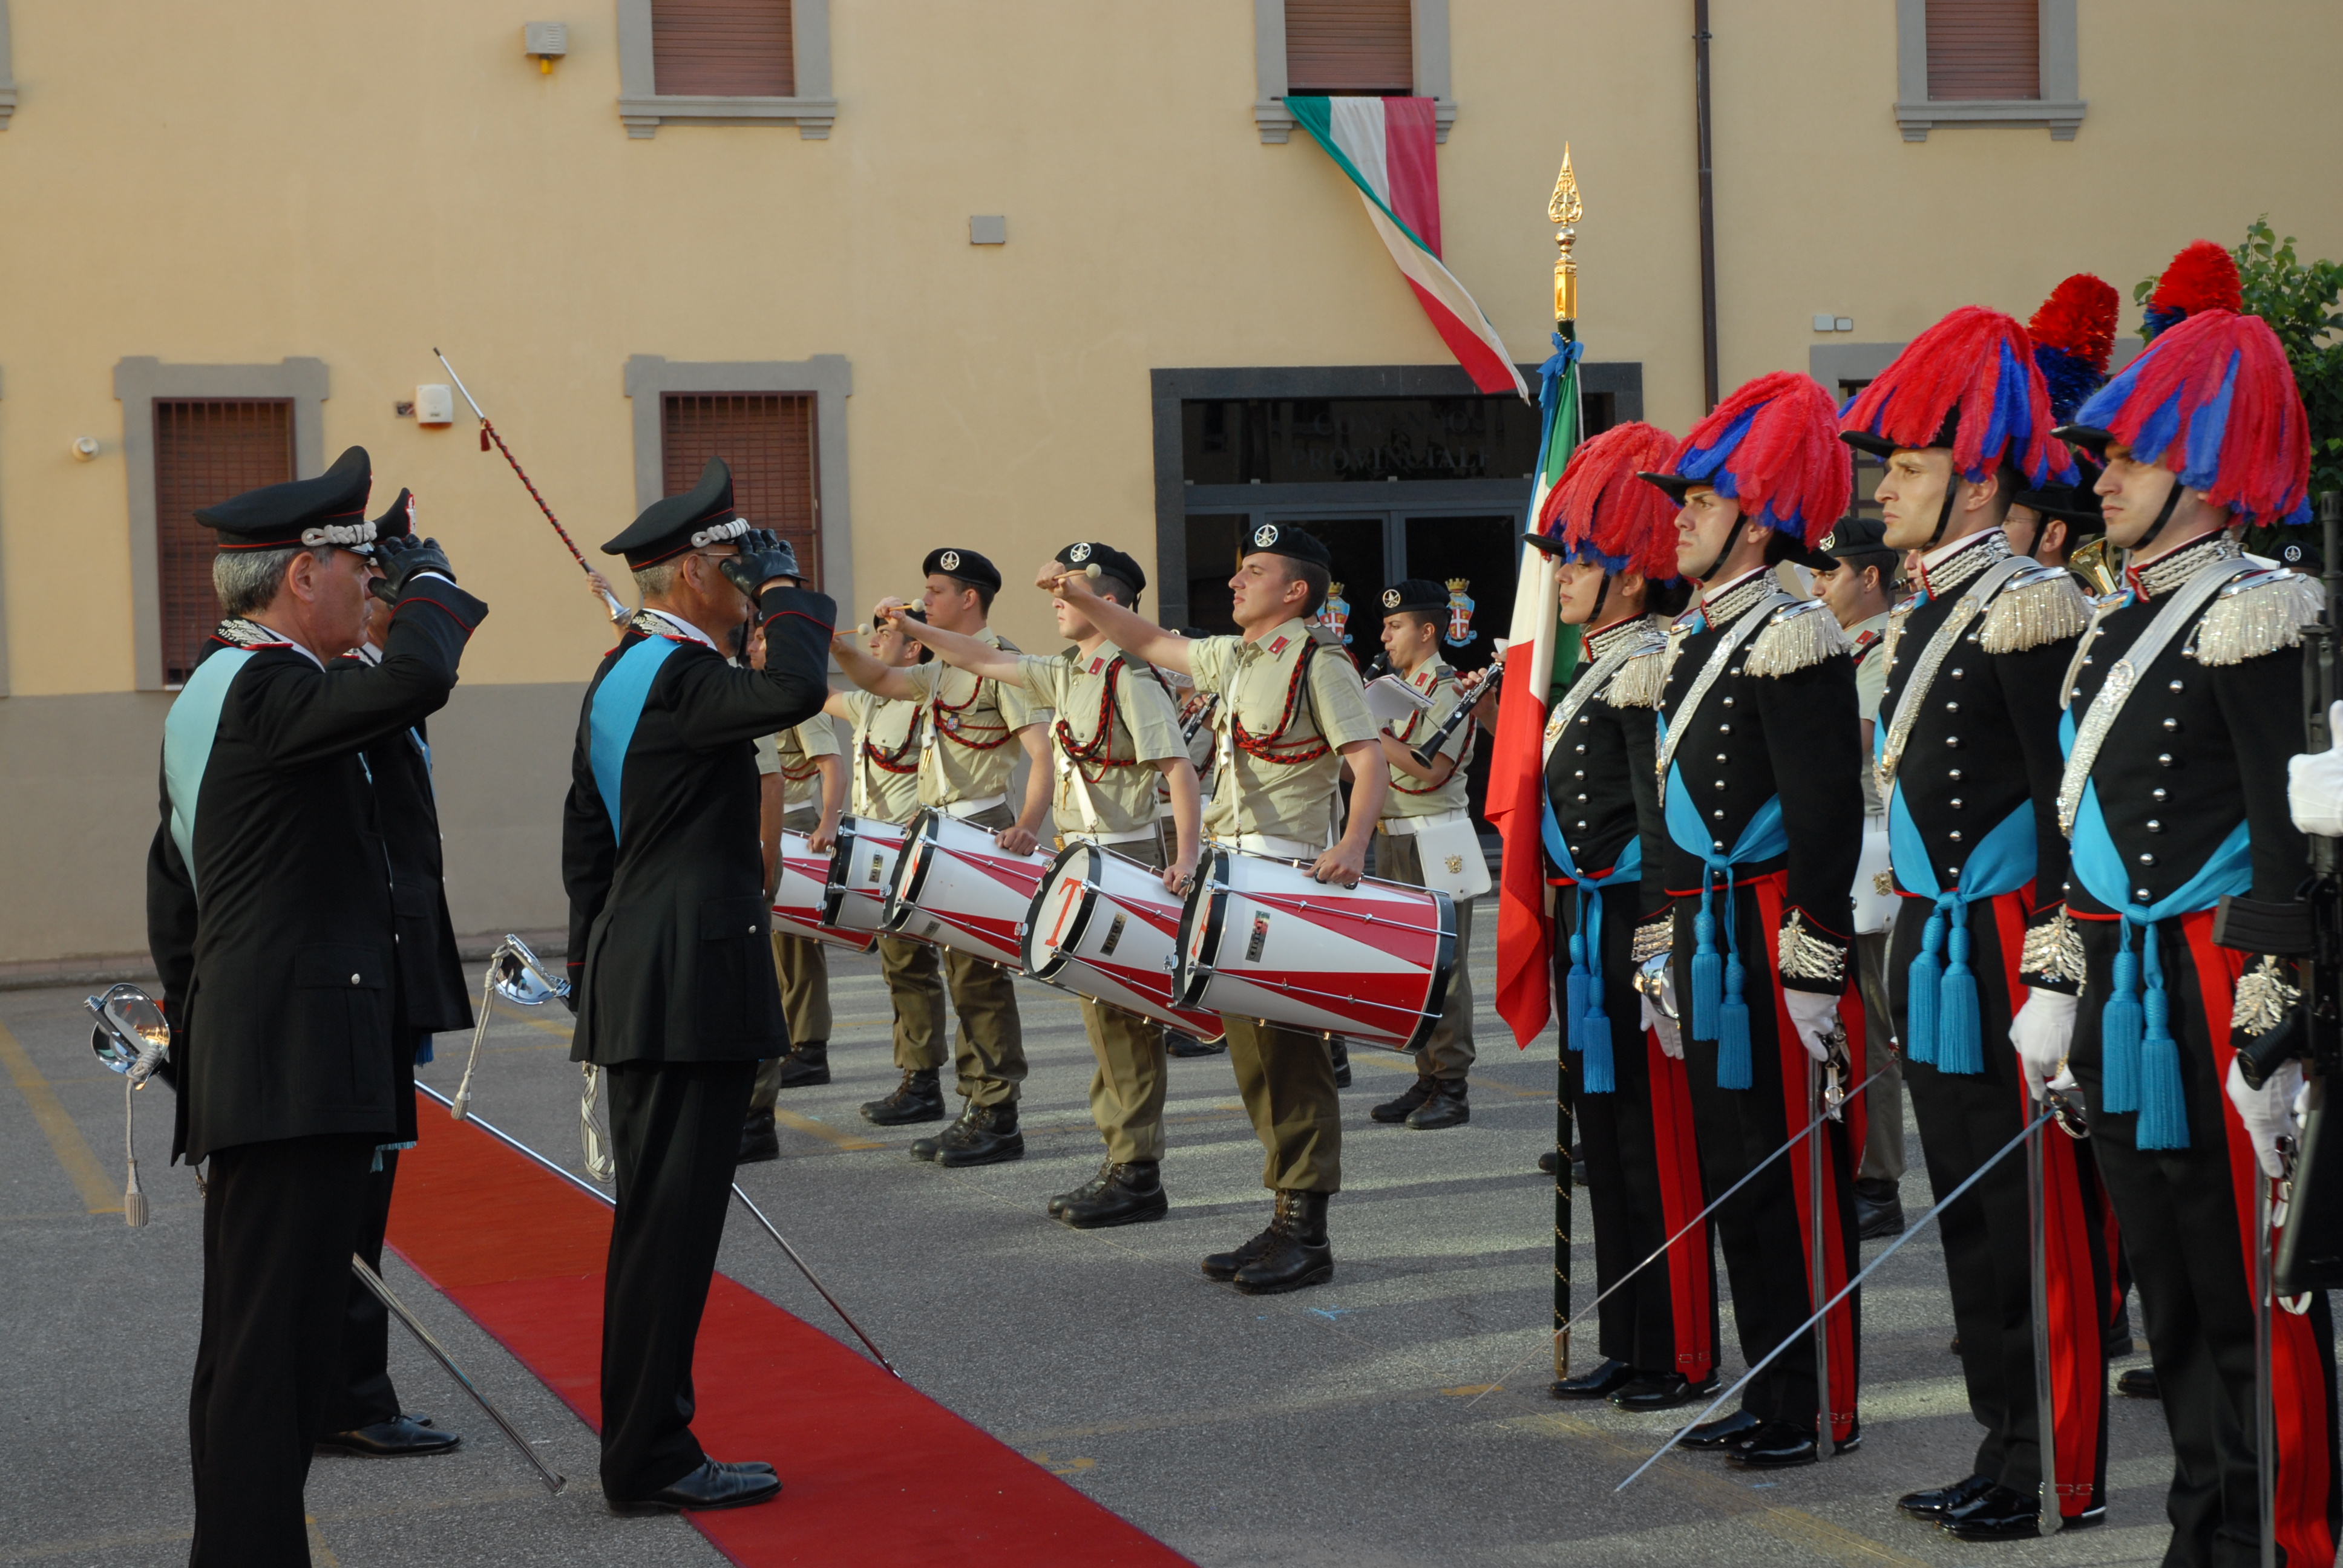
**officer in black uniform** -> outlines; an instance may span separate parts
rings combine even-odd
[[[379,667],[328,674],[324,663],[361,640],[368,590],[367,455],[352,447],[322,477],[265,487],[195,514],[219,537],[214,576],[224,615],[165,722],[160,823],[149,854],[149,939],[174,1034],[176,1158],[210,1164],[205,1186],[203,1317],[188,1414],[196,1510],[193,1568],[308,1563],[302,1492],[310,1457],[342,1377],[337,1357],[376,1147],[414,1139],[413,1046],[384,820],[360,755],[444,704],[465,645],[488,607],[456,586],[445,556],[432,540],[385,546],[372,592],[394,607]]]
[[[430,1061],[435,1032],[468,1030],[475,1022],[442,884],[442,842],[432,781],[432,758],[426,722],[419,719],[406,729],[376,740],[362,754],[388,855],[400,979],[416,1067]],[[343,1377],[327,1416],[323,1448],[369,1457],[401,1457],[443,1452],[458,1445],[458,1436],[404,1412],[387,1371],[388,1314],[381,1301],[351,1273],[341,1352]],[[378,1271],[402,1143],[381,1146],[370,1175],[358,1252]],[[327,668],[338,671],[379,668],[390,607],[375,600],[364,640]],[[375,543],[413,538],[414,501],[404,488],[391,508],[375,520]]]
[[[583,702],[564,829],[564,874],[572,906],[568,962],[578,1018],[571,1057],[607,1073],[618,1193],[606,1282],[601,1374],[603,1491],[613,1508],[716,1509],[764,1502],[781,1487],[769,1465],[710,1461],[691,1433],[693,1348],[715,1261],[757,1061],[786,1053],[789,1042],[768,944],[770,917],[763,889],[754,739],[801,723],[822,709],[833,602],[797,588],[779,543],[736,515],[729,467],[712,457],[693,490],[656,502],[603,550],[627,558],[644,603],[597,671]],[[767,653],[763,670],[738,668],[726,653],[751,611],[761,616]]]

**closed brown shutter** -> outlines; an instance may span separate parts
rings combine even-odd
[[[1934,101],[1995,99],[2033,100],[2040,98],[2038,0],[1926,0],[1928,97]]]
[[[1405,95],[1413,92],[1413,40],[1411,0],[1284,0],[1288,90],[1292,95]]]
[[[294,478],[293,407],[289,400],[157,399],[154,402],[156,512],[164,679],[170,686],[186,682],[202,642],[221,618],[211,577],[216,535],[195,520],[193,512],[254,488]]]
[[[820,587],[820,577],[814,436],[814,397],[809,394],[669,394],[663,400],[662,466],[665,494],[675,495],[693,487],[710,456],[722,457],[731,470],[736,508],[753,526],[774,530],[791,542],[809,586]]]
[[[789,0],[651,0],[655,90],[662,95],[794,96],[793,40]]]

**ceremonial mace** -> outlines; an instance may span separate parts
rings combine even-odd
[[[433,351],[479,421],[481,452],[488,451],[492,443],[504,457],[579,567],[591,577],[592,568],[518,462],[445,356],[434,347]],[[614,624],[625,624],[631,612],[606,588],[601,592]]]
[[[1554,1384],[1556,1388],[1569,1377],[1569,1326],[1571,1319],[1571,1251],[1573,1241],[1572,1098],[1569,1092],[1568,1029],[1566,1020],[1557,1041],[1556,1111],[1556,1150],[1553,1308]],[[1557,226],[1555,238],[1558,253],[1554,267],[1554,334],[1557,344],[1574,343],[1577,309],[1577,269],[1573,253],[1576,225],[1584,216],[1568,144],[1547,208],[1548,220]],[[1554,614],[1551,603],[1541,613]]]

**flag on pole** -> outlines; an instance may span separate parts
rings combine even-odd
[[[1575,665],[1576,638],[1565,638],[1557,616],[1554,556],[1523,543],[1484,810],[1503,839],[1498,920],[1496,1007],[1523,1049],[1542,1034],[1552,1016],[1552,920],[1546,907],[1542,823],[1544,802],[1543,738],[1553,688]],[[1580,440],[1579,343],[1556,333],[1555,352],[1541,368],[1542,442],[1524,532],[1534,531],[1547,498]]]
[[[1288,111],[1357,186],[1371,220],[1435,330],[1482,392],[1513,391],[1526,400],[1529,392],[1494,329],[1464,286],[1442,264],[1433,99],[1419,97],[1301,96],[1284,99]]]

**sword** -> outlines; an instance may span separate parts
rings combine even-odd
[[[1825,1216],[1823,1198],[1825,1138],[1808,1133],[1806,1138],[1809,1191],[1808,1195],[1810,1301],[1821,1300],[1827,1287]],[[1816,1386],[1818,1458],[1830,1458],[1835,1455],[1835,1414],[1831,1397],[1828,1320],[1826,1313],[1817,1313],[1813,1326]],[[1822,1101],[1822,1063],[1806,1055],[1806,1093],[1810,1111]]]
[[[2056,1401],[2052,1385],[2048,1322],[2048,1252],[2046,1198],[2046,1135],[2028,1141],[2026,1156],[2030,1239],[2030,1291],[2039,1462],[2037,1530],[2042,1536],[2055,1533],[2064,1526],[2056,1478]],[[2046,1091],[2043,1101],[2051,1101]],[[2052,1115],[2056,1107],[2046,1106]]]

